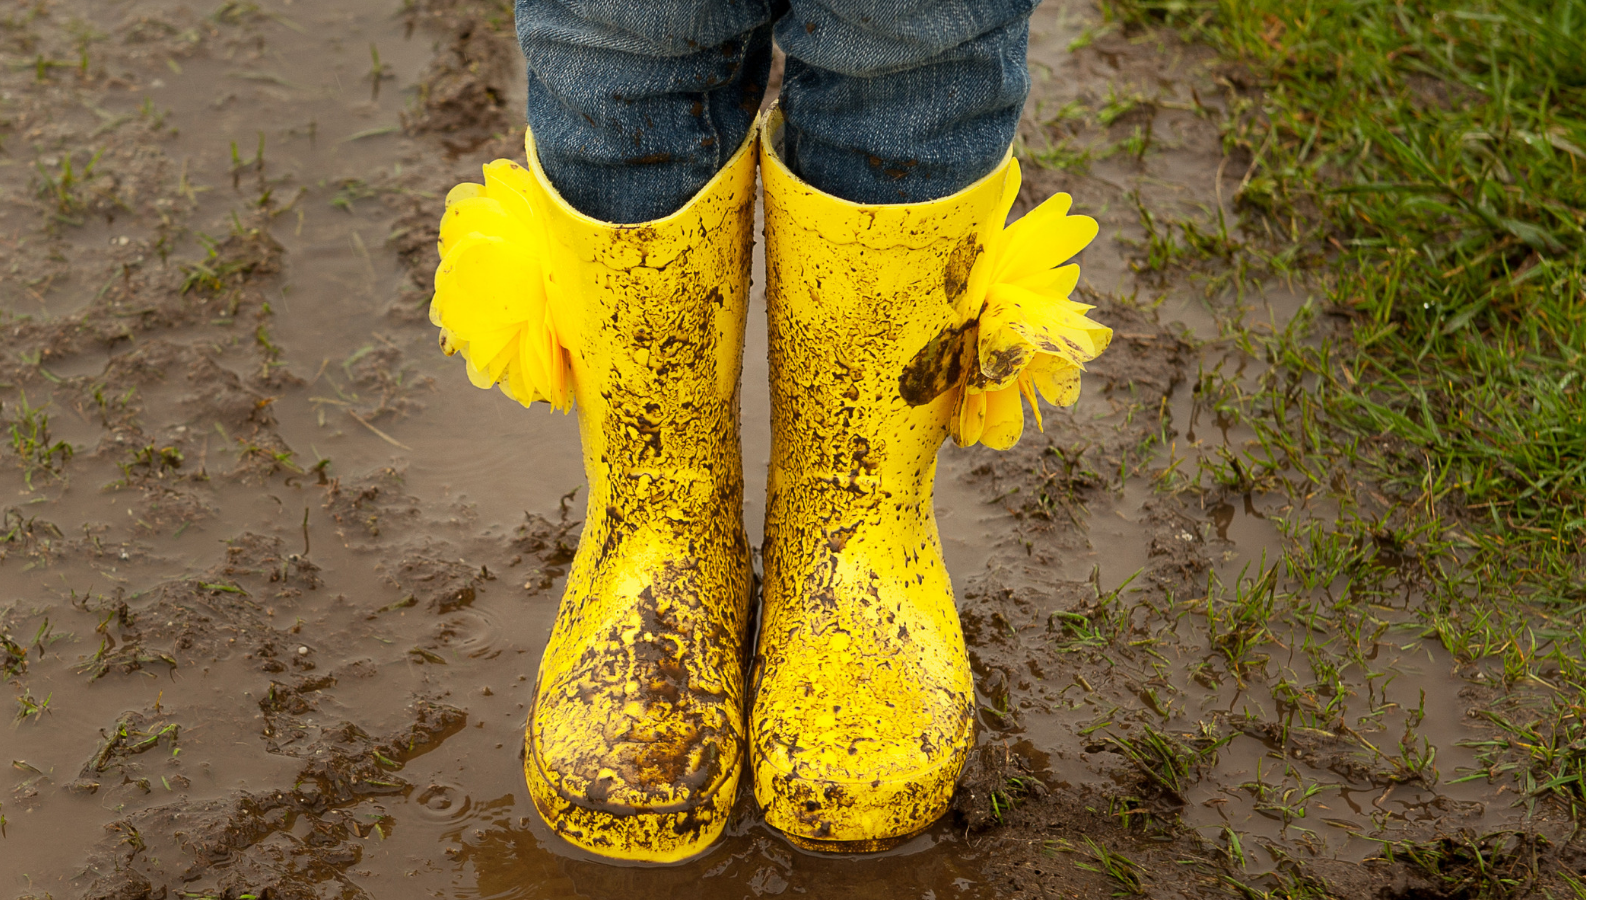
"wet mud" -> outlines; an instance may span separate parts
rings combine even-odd
[[[582,521],[585,494],[575,420],[472,389],[425,321],[443,194],[488,159],[520,155],[521,70],[507,4],[469,0],[178,3],[35,0],[0,13],[0,669],[15,718],[1,725],[0,896],[41,898],[734,897],[1371,896],[1405,898],[1581,895],[1585,825],[1555,798],[1529,794],[1515,747],[1484,763],[1491,719],[1532,721],[1539,687],[1461,664],[1405,624],[1414,589],[1398,556],[1387,592],[1352,607],[1335,588],[1289,583],[1278,520],[1319,512],[1291,483],[1169,491],[1195,445],[1245,446],[1250,430],[1194,403],[1197,380],[1218,367],[1254,365],[1217,337],[1220,321],[1279,322],[1310,299],[1300,285],[1266,281],[1226,308],[1192,282],[1140,270],[1144,219],[1233,213],[1228,193],[1250,162],[1221,151],[1214,115],[1241,86],[1204,53],[1160,32],[1123,34],[1078,0],[1045,3],[1034,18],[1034,93],[1021,135],[1030,160],[1017,213],[1061,189],[1102,223],[1079,289],[1118,334],[1071,410],[1054,410],[1009,453],[945,447],[935,501],[982,706],[979,743],[950,813],[925,835],[887,853],[839,859],[796,850],[764,825],[746,784],[725,837],[701,858],[666,870],[609,865],[566,847],[541,824],[523,784],[520,732]],[[742,395],[746,485],[764,484],[768,434],[760,282],[753,287]],[[746,490],[745,527],[760,534],[761,491]]]

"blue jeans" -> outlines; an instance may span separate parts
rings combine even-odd
[[[592,217],[621,224],[666,217],[684,204],[732,157],[749,129],[767,85],[774,36],[787,57],[780,102],[785,114],[784,162],[807,183],[843,199],[870,204],[919,202],[953,194],[994,169],[1010,144],[1029,88],[1026,58],[1029,15],[1037,0],[637,0],[515,0],[516,25],[528,68],[528,117],[542,165],[567,202]]]

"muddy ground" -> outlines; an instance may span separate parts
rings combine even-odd
[[[797,852],[764,826],[746,794],[724,839],[704,857],[670,870],[617,867],[581,857],[542,827],[521,784],[519,731],[583,510],[576,421],[472,389],[425,321],[443,193],[489,159],[520,154],[522,73],[506,5],[470,0],[269,0],[193,6],[166,0],[5,0],[0,6],[0,386],[0,661],[17,716],[0,727],[9,772],[0,799],[0,896],[41,898],[742,897],[803,893],[829,897],[1369,896],[1403,898],[1573,895],[1583,872],[1584,822],[1506,773],[1449,783],[1479,770],[1488,708],[1510,717],[1529,699],[1404,629],[1405,578],[1358,616],[1296,624],[1239,612],[1270,585],[1282,516],[1316,516],[1316,501],[1293,491],[1166,491],[1189,446],[1244,441],[1249,431],[1193,406],[1197,373],[1252,362],[1216,339],[1221,321],[1268,324],[1317,299],[1296,283],[1267,278],[1224,305],[1194,280],[1144,271],[1150,222],[1225,214],[1250,159],[1222,154],[1216,123],[1239,84],[1204,51],[1159,32],[1123,33],[1083,0],[1046,1],[1035,16],[1034,96],[1020,134],[1030,162],[1019,209],[1066,189],[1103,227],[1084,257],[1085,289],[1118,337],[1087,378],[1083,400],[1007,453],[945,448],[937,506],[984,706],[981,745],[951,813],[929,833],[885,855],[837,859]],[[747,484],[764,483],[767,406],[759,280],[754,292],[744,385]],[[760,491],[745,506],[752,535],[760,532]]]

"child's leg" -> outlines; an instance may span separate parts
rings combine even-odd
[[[528,117],[543,167],[565,199],[583,213],[612,223],[639,222],[666,216],[686,203],[735,153],[748,131],[767,83],[771,54],[770,0],[681,0],[669,3],[642,3],[630,0],[517,0],[515,11],[519,38],[528,66]]]
[[[787,55],[781,103],[786,123],[784,162],[807,183],[847,200],[872,204],[919,202],[953,194],[992,171],[1010,146],[1029,86],[1026,58],[1029,15],[1039,0],[795,0],[790,11],[776,22],[776,39]]]

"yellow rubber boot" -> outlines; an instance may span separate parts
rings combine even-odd
[[[947,436],[1009,447],[1021,434],[1023,390],[1062,404],[1076,397],[1077,371],[1111,336],[1056,290],[1075,266],[1053,269],[1093,237],[1093,223],[1052,199],[1040,241],[1003,226],[1020,177],[1012,160],[957,195],[926,203],[872,206],[851,203],[810,188],[788,170],[775,150],[782,116],[774,111],[763,126],[761,168],[764,188],[772,427],[765,533],[762,619],[752,668],[751,753],[756,796],[768,822],[805,849],[858,852],[884,849],[925,829],[945,811],[975,735],[973,681],[931,506],[936,453]]]
[[[744,742],[744,665],[752,592],[749,544],[743,530],[738,391],[751,259],[755,156],[754,128],[737,155],[687,205],[669,217],[637,225],[616,226],[582,215],[563,200],[544,175],[529,138],[529,171],[503,160],[485,168],[486,184],[452,191],[441,233],[442,259],[434,308],[445,351],[465,350],[470,377],[481,386],[497,383],[515,398],[578,406],[589,493],[585,525],[540,672],[526,731],[525,775],[535,806],[557,835],[593,853],[617,859],[665,863],[680,861],[707,849],[724,828],[741,776]],[[516,286],[490,284],[491,260]]]

